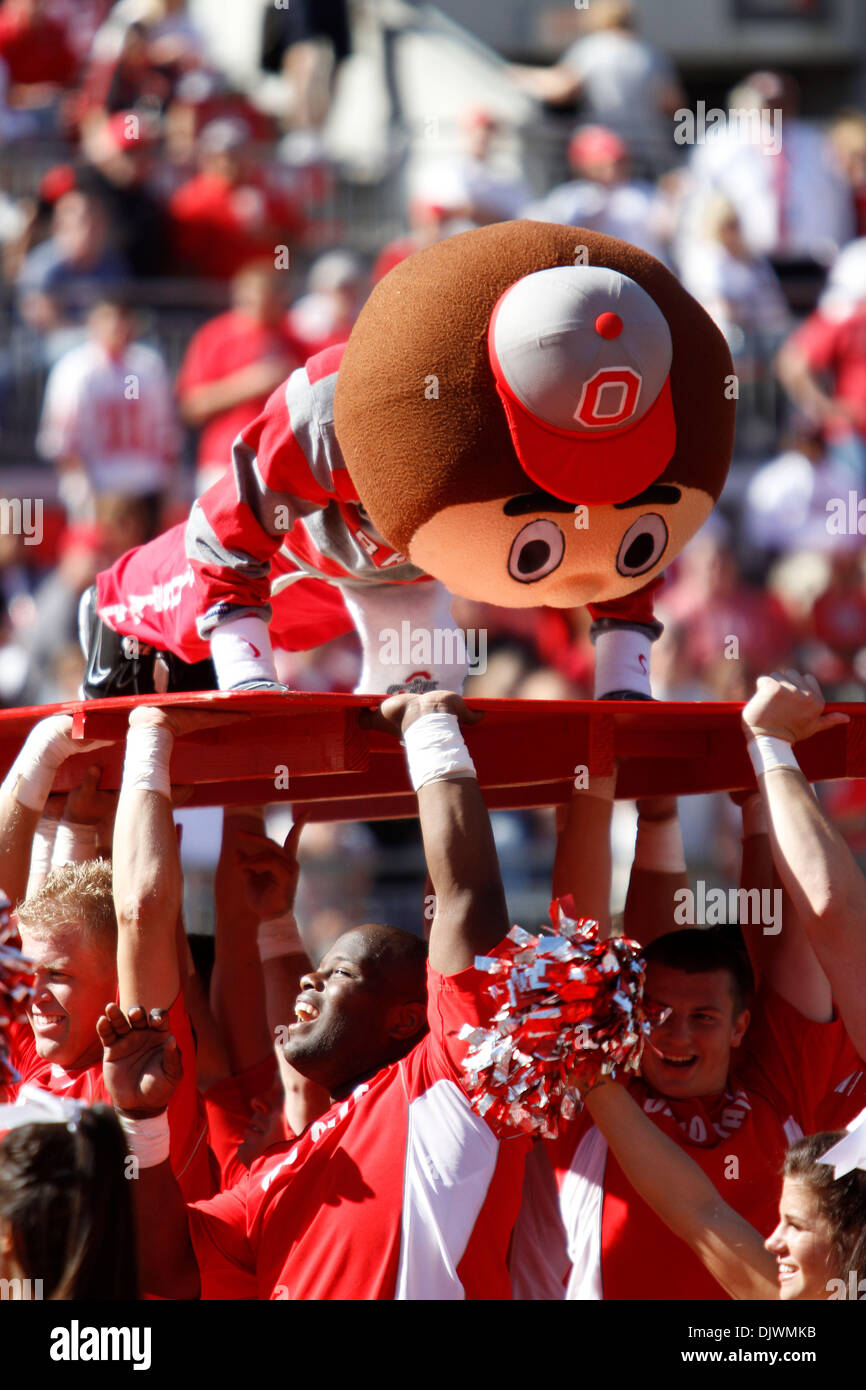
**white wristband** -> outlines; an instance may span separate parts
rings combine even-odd
[[[757,735],[746,745],[756,776],[759,776],[779,767],[792,767],[799,770],[799,765],[791,745],[784,740],[764,735]]]
[[[263,619],[249,615],[220,624],[212,630],[210,641],[210,649],[220,690],[230,689],[248,680],[278,681],[268,627]]]
[[[123,778],[123,788],[158,792],[171,800],[170,762],[174,739],[172,732],[164,726],[150,725],[138,725],[130,728],[127,734]]]
[[[167,1160],[170,1154],[170,1134],[167,1110],[155,1116],[136,1120],[119,1114],[117,1116],[125,1135],[129,1152],[137,1158],[139,1168],[148,1168],[157,1166]]]
[[[20,804],[41,812],[50,793],[56,772],[66,758],[83,751],[83,744],[74,740],[66,733],[58,729],[52,719],[41,721],[32,729],[2,784],[3,794],[15,797]]]
[[[455,715],[442,712],[431,712],[414,721],[404,732],[403,740],[407,756],[409,775],[415,791],[430,781],[450,779],[463,776],[477,776],[474,765],[460,731],[459,723]]]
[[[264,963],[268,960],[283,956],[307,954],[298,929],[296,918],[291,911],[280,917],[261,922],[258,929],[257,941],[260,960]]]
[[[53,850],[58,828],[58,820],[43,815],[38,822],[32,843],[30,867],[30,882],[41,882],[47,875],[52,865]],[[28,897],[33,890],[28,882]]]
[[[97,843],[96,826],[62,821],[58,826],[54,842],[51,864],[54,868],[70,863],[82,863],[95,858],[97,854]]]

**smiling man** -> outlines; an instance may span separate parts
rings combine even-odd
[[[508,1299],[511,1293],[505,1258],[519,1203],[527,1141],[522,1136],[500,1139],[471,1108],[462,1084],[462,1026],[486,1023],[495,1009],[486,994],[487,973],[474,969],[475,956],[491,951],[507,931],[508,917],[488,815],[458,723],[479,720],[455,694],[432,692],[420,696],[398,695],[385,702],[374,724],[404,738],[436,903],[428,956],[423,940],[390,926],[370,923],[343,934],[302,981],[283,1049],[297,1072],[327,1088],[334,1103],[296,1139],[269,1149],[234,1185],[209,1200],[186,1207],[164,1156],[165,1108],[176,1084],[177,1067],[164,1016],[112,1005],[100,1021],[106,1080],[119,1112],[132,1124],[132,1146],[144,1145],[135,1197],[150,1237],[140,1247],[142,1289],[159,1297],[195,1297],[243,1299]],[[154,847],[156,864],[177,854],[167,801],[141,810],[166,819]],[[140,792],[151,804],[165,800],[157,792]]]
[[[129,809],[138,768],[134,732],[129,742],[115,830],[115,875],[121,903],[147,893],[154,921],[122,911],[119,929],[113,894],[112,864],[94,859],[53,868],[36,892],[18,903],[16,910],[23,951],[35,964],[35,991],[28,1014],[30,1028],[16,1030],[11,1057],[23,1083],[93,1104],[109,1102],[103,1081],[102,1047],[95,1027],[108,998],[125,997],[126,982],[153,1007],[165,1007],[187,1065],[185,1079],[176,1091],[169,1116],[171,1162],[189,1200],[211,1194],[216,1187],[206,1137],[206,1116],[196,1088],[194,1041],[181,990],[176,933],[180,900],[166,874],[156,884],[149,874],[147,824]],[[33,728],[0,790],[0,871],[11,899],[23,897],[34,834],[58,768],[66,758],[101,745],[71,739],[72,716],[54,714]],[[166,728],[164,738],[170,746],[174,730]],[[158,712],[136,717],[162,719]]]
[[[669,1012],[649,1038],[630,1092],[648,1119],[694,1160],[730,1208],[762,1234],[777,1227],[779,1179],[788,1146],[808,1132],[847,1124],[862,1106],[864,1019],[862,984],[866,944],[863,929],[863,880],[841,839],[825,820],[788,747],[775,752],[758,780],[768,816],[745,831],[744,864],[764,860],[771,884],[774,862],[789,894],[781,932],[765,936],[760,926],[744,932],[759,978],[757,991],[746,956],[723,928],[673,930],[676,895],[686,869],[674,808],[645,826],[641,817],[625,922],[626,934],[646,942],[646,996]],[[515,1297],[528,1299],[709,1300],[726,1297],[721,1284],[640,1196],[590,1114],[586,1110],[554,1141],[536,1146],[527,1165],[524,1199],[513,1242],[511,1266]],[[615,779],[597,779],[571,799],[557,854],[553,891],[580,893],[581,910],[603,919],[610,897],[610,815]],[[791,676],[762,680],[742,719],[747,740],[786,738],[789,744],[845,717],[825,715],[817,687]],[[644,907],[641,915],[633,889],[639,879]]]

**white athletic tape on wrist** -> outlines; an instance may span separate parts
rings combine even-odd
[[[82,863],[97,857],[97,839],[96,826],[67,822],[61,822],[58,826],[53,848],[51,863],[54,868],[70,863]]]
[[[47,875],[51,868],[54,844],[58,828],[58,820],[42,815],[37,825],[32,844],[30,867],[30,880],[41,882]],[[31,890],[28,883],[28,897]]]
[[[305,948],[299,932],[295,916],[291,911],[280,917],[264,921],[259,925],[257,939],[260,960],[264,962],[282,956],[306,954]]]
[[[219,690],[232,688],[248,680],[264,680],[276,682],[277,677],[268,627],[263,619],[249,615],[219,625],[212,630],[210,641],[210,651],[217,675]]]
[[[756,776],[759,776],[779,767],[792,767],[799,770],[799,765],[791,745],[785,740],[765,735],[757,735],[748,743],[747,748]]]
[[[66,758],[83,751],[83,745],[55,727],[50,720],[39,722],[31,731],[2,784],[2,792],[17,799],[20,805],[41,812],[50,793],[56,772]]]
[[[679,817],[675,817],[661,821],[649,821],[639,817],[634,861],[634,867],[661,873],[682,873],[686,867]]]
[[[442,712],[431,712],[414,721],[403,733],[410,778],[415,791],[428,782],[436,780],[447,780],[462,776],[476,777],[475,767],[460,731],[459,723],[455,715]]]
[[[123,788],[157,792],[171,799],[170,764],[174,738],[171,730],[163,726],[151,725],[138,725],[130,728],[127,735],[123,775]]]
[[[129,1152],[137,1159],[139,1168],[148,1168],[157,1166],[167,1160],[170,1154],[170,1134],[167,1112],[163,1111],[160,1115],[135,1120],[119,1113],[117,1117],[125,1135]]]

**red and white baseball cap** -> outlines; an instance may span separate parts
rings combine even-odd
[[[655,301],[633,279],[608,268],[578,265],[548,268],[526,276],[504,291],[493,310],[488,333],[489,357],[515,449],[526,474],[544,490],[574,503],[614,503],[638,495],[663,472],[675,451],[676,429],[669,380],[673,345],[669,325]]]

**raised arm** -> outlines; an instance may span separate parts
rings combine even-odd
[[[68,757],[106,745],[106,740],[72,740],[72,717],[68,715],[52,715],[33,727],[0,788],[0,886],[13,904],[22,900],[26,893],[34,835],[58,769]]]
[[[824,1022],[833,1018],[833,1005],[830,985],[820,965],[794,905],[775,871],[766,810],[759,791],[742,799],[743,832],[740,889],[748,896],[743,900],[760,904],[760,911],[740,915],[741,927],[757,984],[764,980],[807,1019]]]
[[[822,730],[847,721],[844,713],[823,714],[824,700],[815,678],[792,671],[759,678],[756,693],[743,710],[742,720],[746,737],[763,767],[757,778],[766,809],[774,863],[827,979],[851,1041],[861,1056],[866,1056],[866,888],[866,881],[845,841],[825,815],[791,752],[791,745]],[[773,743],[754,744],[760,737]]]
[[[169,1032],[167,1011],[154,1010],[149,1016],[138,1006],[125,1011],[111,1002],[96,1025],[103,1048],[103,1076],[135,1162],[133,1190],[138,1238],[139,1283],[143,1294],[162,1299],[196,1299],[199,1294],[199,1274],[190,1239],[187,1208],[169,1161],[169,1135],[166,1109],[183,1072],[179,1051]]]
[[[488,812],[459,726],[478,723],[483,715],[467,708],[461,697],[451,692],[432,691],[419,695],[397,695],[385,700],[374,724],[404,737],[412,780],[416,790],[426,861],[436,901],[428,954],[433,968],[443,975],[453,975],[473,965],[475,956],[488,953],[508,931],[507,909]]]
[[[588,787],[574,789],[567,805],[557,809],[557,843],[553,869],[553,894],[556,898],[571,894],[580,915],[598,920],[602,936],[610,935],[611,855],[610,830],[616,779],[612,777],[590,777]]]
[[[113,862],[113,885],[118,924],[118,981],[121,1008],[170,1009],[181,987],[176,932],[183,891],[180,858],[172,812],[170,766],[175,735],[244,719],[244,715],[138,706],[130,715],[123,778],[115,822]]]
[[[655,1126],[621,1084],[604,1079],[585,1096],[585,1104],[635,1190],[667,1226],[692,1249],[710,1273],[735,1300],[777,1300],[778,1296],[774,1257],[764,1248],[762,1236],[724,1201],[709,1178],[682,1148]]]

